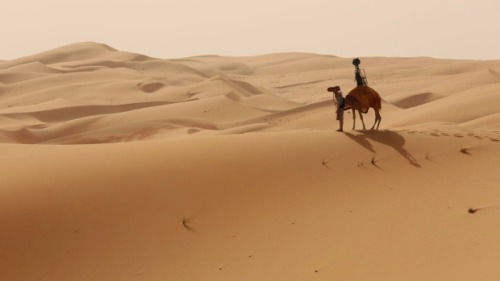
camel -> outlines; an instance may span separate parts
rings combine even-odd
[[[364,122],[362,113],[367,113],[370,107],[374,108],[375,114],[375,121],[371,129],[372,130],[378,130],[381,120],[380,109],[381,111],[381,99],[379,94],[373,89],[367,86],[357,86],[346,95],[345,100],[345,110],[352,109],[353,115],[353,131],[355,128],[356,115],[355,111],[357,110],[363,125],[363,130],[367,130],[366,129]]]

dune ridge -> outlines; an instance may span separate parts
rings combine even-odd
[[[53,110],[50,106],[56,106],[58,114],[57,121],[46,122],[41,119],[38,125],[46,124],[46,131],[55,124],[73,121],[74,119],[103,114],[103,107],[110,114],[124,112],[138,104],[170,103],[175,104],[179,102],[196,103],[196,113],[192,112],[180,117],[191,118],[204,118],[200,112],[211,113],[207,121],[222,119],[213,114],[215,110],[209,98],[222,97],[232,100],[237,108],[247,107],[255,110],[254,119],[263,120],[268,115],[301,107],[309,104],[322,103],[332,98],[323,90],[329,85],[340,85],[346,91],[352,87],[352,67],[347,59],[330,56],[301,53],[272,54],[255,57],[232,57],[206,56],[169,60],[152,58],[142,55],[119,51],[103,44],[87,42],[65,46],[28,57],[0,63],[0,74],[1,88],[0,113],[14,120],[20,111],[34,119],[40,119],[41,112]],[[500,63],[493,61],[469,61],[439,60],[428,58],[367,58],[363,63],[370,64],[369,75],[370,84],[381,92],[384,100],[389,106],[387,112],[395,122],[384,122],[387,129],[391,126],[414,125],[431,121],[453,122],[458,125],[489,116],[496,112],[495,102],[487,102],[497,98]],[[455,118],[442,115],[458,116],[452,111],[464,111],[467,106],[478,109],[476,114]],[[244,114],[240,117],[232,116],[234,127],[250,117]],[[85,114],[74,114],[76,108],[86,106]],[[21,119],[18,125],[8,123],[6,127],[23,127]],[[123,123],[129,122],[125,114],[120,114]],[[456,97],[469,94],[470,100]],[[475,97],[488,94],[492,96],[479,99]],[[221,114],[230,106],[225,102]],[[331,108],[325,107],[324,114],[331,112]],[[497,122],[492,122],[491,128],[497,128]],[[486,102],[491,110],[483,110]],[[50,139],[44,139],[39,142],[50,143]],[[65,115],[63,107],[69,107]],[[54,133],[56,139],[63,137]],[[110,140],[110,135],[101,141]],[[274,129],[281,129],[274,123]],[[38,142],[36,136],[31,142]],[[137,113],[133,117],[141,119]],[[147,115],[147,110],[141,110]]]
[[[497,171],[500,147],[500,61],[478,61],[379,57],[361,58],[370,84],[382,97],[382,121],[379,131],[352,131],[352,112],[345,112],[345,133],[338,133],[330,86],[339,85],[345,93],[354,87],[352,58],[303,53],[285,53],[246,57],[202,56],[173,59],[161,59],[118,50],[101,43],[83,42],[0,63],[0,148],[4,170],[0,175],[0,280],[32,281],[187,280],[419,280],[497,280],[499,255],[500,175]],[[363,117],[370,127],[374,118],[372,109]]]

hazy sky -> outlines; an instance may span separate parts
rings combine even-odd
[[[11,59],[32,54],[75,42],[92,41],[104,43],[120,50],[135,52],[161,58],[176,58],[209,54],[242,56],[293,51],[335,55],[343,57],[390,56],[428,56],[440,58],[475,59],[500,59],[500,0],[494,0],[344,0],[177,0],[16,0],[5,2],[1,8],[0,25],[0,59]]]

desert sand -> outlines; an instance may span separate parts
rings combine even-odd
[[[444,60],[424,57],[408,58],[369,57],[361,59],[370,85],[382,96],[382,120],[379,131],[352,130],[352,113],[345,112],[345,132],[338,133],[332,94],[325,89],[338,84],[346,94],[355,85],[351,58],[305,53],[283,53],[249,57],[201,56],[177,59],[160,59],[113,49],[107,45],[89,42],[73,44],[22,58],[0,61],[0,146],[3,170],[0,176],[0,281],[212,280],[268,281],[319,280],[468,280],[500,280],[500,268],[500,61]],[[368,128],[372,126],[374,114],[372,109],[364,116]]]

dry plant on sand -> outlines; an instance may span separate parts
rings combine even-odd
[[[194,231],[192,227],[190,225],[191,222],[190,219],[186,218],[183,218],[182,221],[183,228],[184,226],[187,230],[191,231]]]
[[[329,162],[327,158],[325,158],[327,157],[323,158],[322,163],[323,166],[329,169],[331,167],[328,166],[328,162]]]
[[[470,147],[462,146],[460,149],[460,151],[462,154],[471,155],[470,151]]]
[[[475,208],[469,208],[468,211],[469,213],[473,214],[479,210]]]

